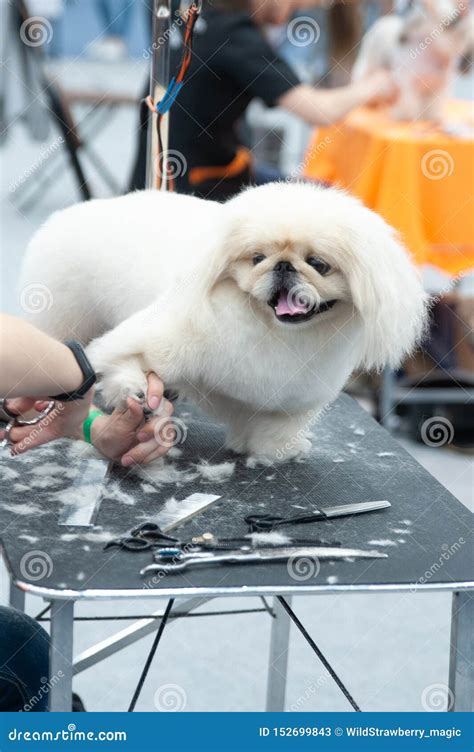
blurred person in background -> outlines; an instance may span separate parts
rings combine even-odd
[[[269,107],[278,106],[298,116],[312,126],[327,125],[337,122],[357,106],[391,99],[397,91],[388,73],[379,71],[359,82],[332,89],[322,89],[303,83],[293,69],[270,45],[265,34],[266,27],[287,23],[296,11],[325,5],[321,0],[249,0],[246,9],[231,12],[204,0],[202,16],[196,27],[194,38],[194,58],[187,79],[171,111],[169,149],[182,156],[187,168],[175,177],[176,191],[220,201],[227,200],[255,180],[255,170],[250,151],[243,145],[239,125],[246,110],[253,98],[259,98]],[[145,188],[147,127],[148,115],[144,113],[141,124],[138,154],[130,189]],[[298,47],[302,41],[298,34],[314,35],[308,43],[317,44],[319,25],[305,17],[306,29],[298,28],[294,22],[288,26],[288,38]],[[171,37],[171,71],[177,70],[181,54],[181,44]],[[179,2],[174,2],[174,13],[179,12]],[[173,34],[177,35],[180,24],[176,22]]]
[[[295,69],[302,81],[320,86],[341,86],[350,82],[352,69],[363,34],[379,17],[393,11],[394,7],[393,0],[353,0],[349,3],[335,2],[320,3],[303,11],[306,19],[313,18],[319,28],[319,37],[315,43],[296,46],[289,37],[287,25],[274,28],[267,36],[283,58]],[[298,15],[292,17],[297,20]]]

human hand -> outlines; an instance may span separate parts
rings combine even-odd
[[[121,463],[125,468],[138,464],[146,464],[166,454],[173,444],[173,431],[170,419],[173,412],[173,405],[167,400],[163,400],[161,406],[161,415],[153,417],[145,423],[143,406],[135,400],[129,396],[126,408],[118,408],[109,416],[105,415],[97,417],[92,424],[91,433],[92,442],[99,452],[110,459]]]
[[[146,423],[142,404],[131,398],[127,398],[127,408],[117,409],[110,415],[103,415],[96,418],[91,426],[91,440],[96,449],[107,458],[116,461],[121,461],[125,467],[137,464],[146,464],[164,455],[173,446],[174,432],[171,419],[173,412],[173,404],[163,398],[164,384],[155,373],[151,372],[146,376],[147,384],[146,402],[150,408],[155,410],[161,405],[161,415],[153,417]],[[83,439],[83,422],[87,417],[92,404],[93,389],[81,400],[68,403],[56,402],[53,410],[37,424],[25,426],[15,426],[10,433],[11,453],[15,455],[59,438]],[[22,397],[8,400],[8,410],[20,416],[28,411],[35,410],[39,414],[49,402]],[[0,439],[4,437],[5,431],[0,431]]]
[[[14,426],[10,432],[9,437],[12,455],[22,454],[30,449],[60,438],[82,438],[82,425],[89,412],[95,389],[91,389],[82,400],[70,402],[55,402],[53,409],[38,422],[32,425]],[[40,414],[51,400],[39,400],[27,397],[9,398],[7,406],[10,412],[19,416],[34,411]],[[0,430],[0,439],[4,438],[6,430]]]
[[[361,103],[369,105],[389,104],[394,102],[397,98],[398,94],[398,88],[391,74],[387,70],[381,69],[370,74],[355,84],[358,88],[361,99]]]
[[[164,389],[164,385],[161,379],[160,379],[155,372],[149,371],[146,377],[147,383],[147,389],[146,400],[148,407],[152,410],[158,409],[163,398]]]
[[[146,377],[147,393],[143,397],[143,404],[128,396],[125,408],[118,408],[109,416],[100,416],[92,423],[91,436],[92,442],[100,452],[110,459],[120,462],[125,468],[138,464],[146,464],[166,454],[173,445],[175,433],[170,419],[173,413],[173,404],[163,398],[164,384],[155,372],[149,372]],[[160,415],[151,417],[146,423],[143,407],[145,403],[152,410],[160,409]]]

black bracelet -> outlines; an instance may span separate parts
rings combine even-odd
[[[96,374],[87,357],[81,344],[76,341],[66,341],[64,343],[72,352],[80,368],[84,378],[80,387],[72,392],[51,396],[51,399],[62,402],[68,402],[81,399],[90,389],[96,381]]]

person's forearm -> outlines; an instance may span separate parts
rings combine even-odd
[[[351,85],[335,89],[314,91],[319,101],[315,101],[315,108],[316,118],[319,114],[319,123],[313,123],[316,125],[328,125],[337,122],[343,118],[353,109],[364,103],[365,98],[357,85]]]
[[[290,91],[279,100],[279,105],[302,118],[312,126],[325,126],[337,122],[347,115],[354,108],[364,103],[366,99],[365,90],[356,84],[328,90],[316,89],[308,85],[301,85]]]
[[[66,346],[50,337],[23,320],[0,313],[0,397],[17,396],[44,397],[64,392],[72,391],[81,385],[83,378],[82,373],[72,352]]]

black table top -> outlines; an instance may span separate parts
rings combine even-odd
[[[186,441],[181,445],[182,455],[170,461],[178,472],[177,481],[156,485],[124,469],[114,468],[104,484],[102,501],[94,529],[58,526],[59,515],[76,490],[86,464],[82,442],[59,441],[13,459],[3,450],[1,462],[2,497],[0,503],[0,531],[3,555],[14,581],[24,590],[54,598],[82,598],[297,593],[355,590],[440,589],[456,590],[474,587],[471,513],[442,486],[351,398],[343,394],[314,427],[313,451],[302,461],[255,467],[222,448],[223,430],[198,414],[183,408],[180,415],[187,428]],[[290,535],[340,541],[343,546],[377,549],[388,553],[388,559],[321,561],[317,569],[303,566],[296,574],[284,563],[208,566],[144,580],[138,570],[152,561],[150,552],[134,553],[113,549],[104,552],[104,542],[153,517],[168,498],[183,499],[196,491],[219,495],[222,499],[174,531],[183,541],[208,530],[221,537],[244,535],[247,531],[243,518],[250,513],[298,514],[317,505],[327,507],[352,502],[387,499],[393,506],[376,512],[285,529]],[[224,483],[196,477],[195,464],[203,459],[215,464],[226,461],[237,462],[232,476]]]

